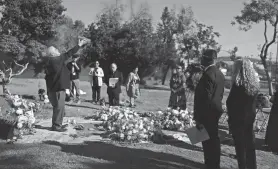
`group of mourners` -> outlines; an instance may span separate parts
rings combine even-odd
[[[256,103],[260,88],[260,83],[259,78],[253,66],[253,64],[249,59],[239,57],[234,62],[232,73],[232,86],[226,102],[228,116],[229,130],[230,130],[234,141],[237,161],[239,169],[256,169],[255,136],[253,128],[256,116]],[[215,64],[215,60],[217,59],[217,51],[208,49],[204,52],[201,60],[201,64],[204,69],[203,73],[195,89],[194,100],[194,119],[196,122],[196,128],[201,129],[206,128],[210,138],[202,143],[204,154],[204,160],[207,169],[220,169],[220,153],[221,155],[220,140],[218,134],[218,125],[220,117],[223,114],[222,101],[224,93],[225,77]],[[173,69],[173,73],[170,81],[171,93],[169,104],[169,107],[173,108],[186,109],[186,77],[182,69],[182,65],[178,65]],[[278,125],[277,121],[278,117],[278,96],[277,91],[272,98],[273,105],[266,134],[266,143],[271,150],[278,152],[278,140],[276,134]]]
[[[65,102],[75,100],[75,102],[80,103],[80,86],[79,75],[81,71],[81,65],[78,61],[80,58],[77,53],[81,47],[89,42],[85,39],[79,39],[78,45],[65,53],[61,54],[58,49],[52,46],[48,48],[47,52],[47,56],[45,58],[45,76],[47,91],[48,98],[53,107],[52,128],[53,131],[63,132],[66,131],[66,127],[62,125],[64,114],[65,116]],[[99,103],[101,99],[101,87],[104,82],[107,86],[107,92],[110,106],[120,106],[120,93],[122,93],[121,87],[124,82],[123,75],[117,68],[117,64],[112,63],[110,67],[110,71],[107,76],[104,75],[104,71],[99,65],[99,61],[96,61],[88,73],[92,90],[92,103]],[[126,92],[130,99],[130,107],[136,107],[134,100],[140,96],[140,92],[139,85],[140,79],[138,73],[138,68],[136,65],[129,74],[126,84]]]
[[[236,155],[240,169],[256,169],[255,138],[253,128],[256,115],[256,99],[260,89],[259,79],[253,67],[253,63],[249,60],[245,58],[237,58],[234,63],[232,78],[232,86],[226,102],[227,110],[229,118],[228,123],[235,145]],[[215,64],[217,57],[217,51],[210,49],[204,51],[201,60],[201,65],[205,68],[201,77],[195,89],[194,102],[194,119],[198,129],[206,128],[210,138],[202,143],[204,154],[204,158],[207,169],[220,169],[220,140],[218,134],[218,122],[223,112],[222,105],[224,90],[225,77]],[[77,100],[79,100],[79,89],[78,72],[80,72],[80,65],[76,64],[77,58],[73,55],[88,42],[80,39],[78,45],[64,54],[60,54],[58,50],[54,47],[48,48],[48,53],[46,69],[46,77],[45,77],[49,99],[53,107],[52,130],[62,132],[67,130],[62,124],[65,113],[65,99],[66,95],[65,90],[75,86],[77,93]],[[119,106],[119,96],[121,92],[121,86],[123,82],[123,76],[121,72],[117,70],[117,65],[113,62],[110,67],[110,72],[106,77],[98,61],[96,61],[94,67],[91,68],[89,73],[92,90],[92,98],[93,102],[98,102],[101,98],[100,93],[103,82],[108,86],[107,91],[109,98],[109,105],[114,106]],[[186,105],[185,86],[186,78],[182,70],[182,66],[177,65],[174,70],[170,81],[171,93],[169,107],[182,109],[186,109]],[[277,149],[277,145],[278,141],[275,135],[278,123],[272,120],[278,117],[277,103],[278,99],[276,91],[272,109],[266,138],[266,142],[269,146]],[[127,94],[130,98],[130,106],[134,107],[134,99],[140,95],[139,84],[138,67],[135,67],[133,71],[129,75],[126,85]],[[110,84],[110,79],[115,79],[116,77],[117,81]]]

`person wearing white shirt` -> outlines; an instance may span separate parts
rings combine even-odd
[[[102,68],[100,66],[99,68],[99,63],[97,60],[95,63],[95,67],[91,68],[89,73],[90,79],[90,83],[92,87],[92,101],[96,103],[99,102],[101,95],[100,97],[101,91],[101,87],[103,83],[103,79],[102,78],[104,77],[104,73]]]

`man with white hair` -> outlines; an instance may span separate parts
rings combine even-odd
[[[118,106],[120,105],[119,100],[120,100],[121,86],[123,82],[123,76],[121,72],[117,70],[117,65],[114,63],[112,63],[110,69],[111,69],[110,72],[107,77],[106,81],[107,87],[108,85],[107,92],[109,99],[109,105],[112,106]],[[112,79],[116,80],[116,83],[109,83],[113,81],[114,80]]]
[[[45,78],[46,82],[48,96],[51,104],[52,104],[53,108],[52,125],[52,130],[55,131],[62,132],[66,131],[66,129],[62,127],[63,118],[65,114],[65,99],[66,95],[65,90],[70,88],[70,72],[68,68],[67,69],[67,64],[73,60],[73,56],[79,49],[81,47],[89,41],[84,40],[86,39],[81,40],[79,38],[78,45],[65,53],[61,54],[60,54],[59,50],[52,46],[48,48],[47,53],[47,61],[45,69],[46,74]]]

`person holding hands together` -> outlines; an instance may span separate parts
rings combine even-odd
[[[95,63],[95,67],[91,68],[89,73],[91,86],[92,86],[92,100],[94,103],[98,103],[100,101],[101,93],[101,87],[103,83],[103,79],[104,75],[103,69],[100,67],[99,66],[99,61],[96,61]]]

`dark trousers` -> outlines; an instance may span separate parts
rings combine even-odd
[[[255,169],[257,168],[256,163],[255,141],[255,138],[253,128],[253,124],[246,125],[245,127],[241,126],[243,127],[238,126],[238,124],[235,124],[233,128],[232,126],[232,135],[234,140],[236,153],[238,164],[239,169],[247,169],[245,168],[251,169]]]
[[[95,101],[99,101],[101,96],[100,93],[101,95],[101,86],[92,86],[92,100]]]
[[[210,139],[206,141],[202,142],[203,149],[204,153],[204,157],[206,168],[207,169],[220,169],[220,160],[221,150],[220,143],[220,139],[218,135],[218,124],[219,118],[210,119],[207,119],[207,121],[203,123],[203,124],[209,135]]]
[[[112,106],[119,106],[120,94],[121,93],[115,92],[110,92],[108,93],[109,101],[109,105]]]
[[[49,92],[48,95],[51,105],[52,103],[53,108],[52,125],[53,128],[58,129],[62,127],[63,117],[64,119],[65,113],[65,99],[66,95],[64,89],[63,91],[53,92]]]

